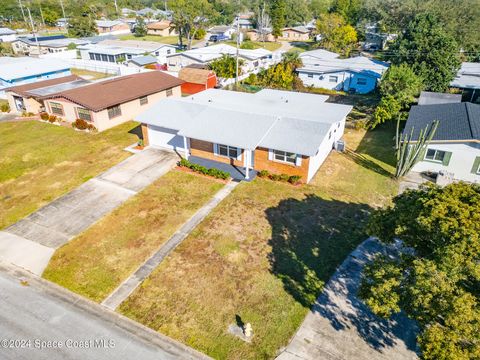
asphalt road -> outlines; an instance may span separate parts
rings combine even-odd
[[[49,359],[100,359],[104,360],[115,359],[197,359],[204,358],[201,354],[174,341],[141,326],[119,315],[104,309],[99,305],[92,303],[44,281],[21,272],[0,266],[0,359],[32,359],[36,360]]]

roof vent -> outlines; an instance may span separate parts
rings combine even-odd
[[[208,102],[212,102],[212,99],[209,99]]]

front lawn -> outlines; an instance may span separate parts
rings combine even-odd
[[[27,122],[8,122],[0,123],[0,229],[12,224],[44,205],[105,170],[129,156],[123,149],[127,146],[137,141],[138,137],[131,131],[139,125],[133,122],[129,122],[100,133],[92,134],[75,131],[71,128],[43,123],[36,121]]]
[[[223,183],[204,177],[173,170],[158,180],[76,238],[57,250],[43,274],[45,278],[98,302],[104,299],[161,245],[223,186]]]
[[[247,44],[252,45],[253,49],[263,48],[267,50],[274,51],[280,48],[283,45],[279,42],[271,42],[251,41],[247,40],[242,44]],[[236,46],[236,42],[234,41],[227,41],[226,43],[232,46]]]
[[[250,183],[241,183],[151,275],[119,308],[120,312],[149,327],[219,359],[248,359],[273,358],[280,347],[286,345],[298,327],[325,283],[348,254],[366,237],[363,227],[368,214],[373,208],[387,203],[397,190],[398,184],[391,176],[394,161],[392,147],[393,128],[388,126],[367,133],[363,130],[346,130],[345,138],[349,151],[345,153],[332,153],[311,184],[297,187],[287,184],[258,179]],[[251,343],[245,343],[227,332],[228,325],[236,322],[236,316],[252,324],[254,335]]]
[[[87,80],[97,80],[105,78],[111,77],[114,75],[107,73],[103,72],[99,72],[82,69],[76,68],[72,68],[71,70],[72,74],[74,74],[84,78]]]

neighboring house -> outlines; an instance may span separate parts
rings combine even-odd
[[[167,60],[167,56],[175,53],[176,49],[173,45],[158,43],[160,42],[133,40],[106,40],[96,44],[92,44],[85,46],[79,47],[81,58],[85,60],[91,60],[109,62],[122,62],[130,60],[134,58],[148,54],[156,57],[158,62],[162,64],[165,64]]]
[[[27,57],[0,57],[0,97],[5,97],[4,89],[10,87],[39,81],[71,75],[70,66],[61,61],[53,59],[42,59]]]
[[[116,35],[123,34],[127,34],[131,32],[129,24],[120,20],[96,20],[97,30],[99,35],[108,34],[112,34]]]
[[[297,26],[295,27],[289,27],[282,29],[282,35],[278,38],[282,40],[293,41],[308,41],[310,37],[310,31],[307,27],[303,26]]]
[[[183,68],[193,64],[200,64],[204,65],[222,57],[224,55],[235,56],[237,50],[235,47],[225,44],[219,44],[211,46],[189,50],[171,55],[167,57],[168,71],[179,71]],[[268,68],[275,60],[271,51],[260,48],[255,50],[239,49],[239,56],[244,62],[242,69],[243,73],[247,73],[264,68]]]
[[[418,105],[430,105],[450,103],[460,103],[462,99],[462,94],[454,94],[442,93],[422,91],[418,101]]]
[[[156,68],[158,64],[158,59],[155,57],[151,55],[144,55],[146,56],[141,56],[132,58],[132,59],[127,62],[127,66],[131,67],[142,68],[147,68],[145,67],[152,68]]]
[[[266,28],[261,30],[255,29],[250,29],[246,31],[246,36],[249,40],[254,41],[259,41],[274,42],[275,38],[272,33],[272,29],[268,28]]]
[[[419,134],[427,125],[431,125],[434,120],[438,120],[439,124],[434,136],[427,149],[421,156],[421,160],[413,167],[412,171],[421,173],[448,174],[455,180],[462,180],[476,183],[480,183],[480,105],[469,103],[449,103],[443,104],[412,106],[404,131],[405,134],[410,134],[413,127],[413,140],[418,140]]]
[[[303,66],[297,69],[300,78],[305,86],[309,86],[347,92],[353,92],[363,94],[373,91],[388,68],[389,64],[362,56],[344,59],[330,58],[326,57],[322,59],[306,58],[304,54],[301,60],[305,59]]]
[[[463,91],[465,101],[478,102],[480,97],[480,63],[463,62],[455,78],[451,83],[450,86],[464,90]]]
[[[324,49],[315,49],[317,50],[306,51],[299,54],[299,58],[301,59],[304,66],[311,65],[313,65],[321,63],[321,61],[326,60],[330,60],[339,58],[340,55],[336,53],[328,51]]]
[[[218,26],[214,26],[209,29],[208,30],[208,34],[213,35],[219,35],[229,38],[227,39],[231,39],[232,35],[237,31],[234,27],[226,25],[216,25]]]
[[[191,95],[208,89],[213,88],[217,85],[217,79],[216,75],[213,71],[206,69],[200,69],[192,67],[187,67],[180,70],[178,75],[179,79],[183,80],[184,82],[181,86],[182,94],[187,94]]]
[[[56,26],[60,28],[64,28],[67,27],[68,23],[68,19],[66,18],[59,18],[58,20],[57,18]]]
[[[46,80],[16,86],[5,89],[6,96],[12,111],[33,113],[36,114],[45,110],[44,103],[44,97],[64,90],[88,84],[90,82],[75,75],[68,75],[68,76]]]
[[[189,97],[161,100],[134,119],[142,123],[144,137],[150,146],[182,152],[187,159],[191,156],[245,168],[245,178],[249,178],[250,170],[266,170],[277,174],[300,175],[302,182],[309,182],[313,177],[337,142],[343,135],[346,115],[351,111],[352,106],[324,103],[328,96],[273,90],[263,90],[255,94],[210,89]]]
[[[76,47],[89,44],[88,40],[72,38],[68,38],[63,35],[58,35],[54,36],[50,36],[34,38],[30,38],[18,37],[12,44],[12,48],[15,54],[23,54],[31,56],[36,56],[51,53],[63,52],[69,50],[69,47],[74,46]]]
[[[17,36],[15,31],[6,27],[0,27],[0,42],[11,42],[15,40]]]
[[[147,34],[151,35],[166,36],[174,36],[178,35],[175,29],[172,25],[171,21],[165,20],[161,20],[163,21],[155,22],[147,24]]]
[[[177,78],[158,71],[146,72],[99,81],[77,88],[59,92],[48,96],[45,100],[45,110],[49,113],[60,117],[69,122],[73,122],[77,119],[82,119],[95,126],[99,132],[130,120],[159,100],[166,97],[180,97],[182,81]]]
[[[171,11],[160,10],[152,9],[147,7],[136,12],[137,16],[139,16],[144,17],[148,19],[151,17],[156,18],[169,19],[171,20],[172,15]]]
[[[237,20],[234,20],[233,24],[231,25],[235,28],[237,28],[237,22],[238,24],[238,28],[239,26],[240,30],[246,30],[255,28],[253,23],[250,19],[246,18],[241,18]]]

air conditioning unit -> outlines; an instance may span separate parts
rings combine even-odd
[[[335,150],[336,150],[340,152],[344,152],[345,150],[345,141],[343,140],[337,140],[334,144],[334,146]]]

